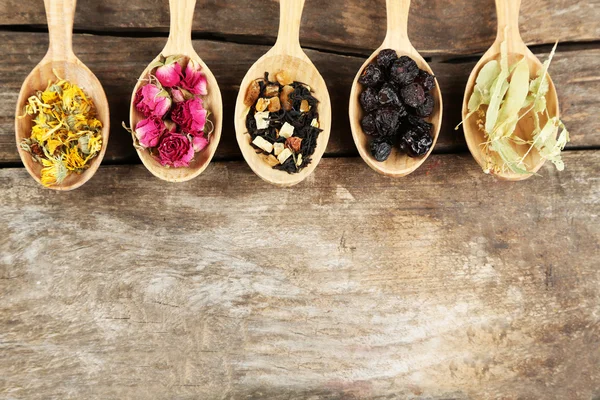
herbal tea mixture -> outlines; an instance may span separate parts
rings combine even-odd
[[[275,74],[274,81],[269,80],[269,75],[266,71],[264,78],[252,82],[247,91],[244,102],[246,106],[250,107],[246,120],[246,127],[252,139],[251,143],[266,163],[274,168],[292,174],[300,171],[311,163],[311,157],[314,153],[319,134],[323,130],[319,129],[318,100],[312,95],[310,87],[302,83],[293,81],[284,70]]]
[[[208,146],[211,132],[206,132],[206,124],[210,124],[209,113],[204,107],[202,96],[208,95],[207,79],[198,63],[183,56],[171,56],[166,58],[162,56],[150,66],[151,72],[145,80],[146,84],[140,87],[136,94],[134,102],[136,109],[144,115],[144,119],[138,122],[134,130],[128,130],[132,133],[135,147],[148,150],[162,166],[178,168],[189,166],[196,153],[200,152]]]
[[[501,61],[493,60],[484,65],[477,76],[474,91],[470,98],[468,105],[469,114],[465,117],[465,121],[475,114],[479,117],[477,122],[480,130],[484,133],[487,140],[483,145],[486,162],[485,173],[511,171],[518,174],[530,174],[524,161],[531,151],[538,151],[542,157],[553,162],[560,172],[565,168],[561,156],[561,152],[569,141],[569,133],[558,116],[551,116],[547,110],[546,97],[549,90],[548,70],[557,47],[557,43],[535,79],[530,79],[529,65],[525,58],[514,64],[509,66],[507,45],[504,41],[501,45]],[[534,128],[528,141],[515,134],[518,123],[526,116],[533,119]],[[515,150],[514,145],[530,146],[526,153],[522,156]],[[497,164],[492,154],[498,154],[502,163]],[[542,127],[540,117],[547,116],[547,121]],[[560,128],[560,135],[556,138]]]
[[[380,162],[386,161],[392,153],[393,146],[397,142],[401,151],[412,157],[419,157],[428,153],[433,143],[433,139],[431,133],[433,125],[424,120],[433,113],[435,106],[435,99],[430,92],[436,85],[435,78],[426,71],[420,69],[414,60],[406,56],[399,57],[394,49],[385,49],[379,53],[374,63],[367,65],[358,81],[365,88],[360,95],[360,103],[365,114],[360,122],[364,133],[372,137],[370,148],[373,157]]]
[[[59,185],[72,173],[81,173],[89,167],[90,161],[98,155],[102,148],[102,123],[97,119],[96,110],[93,102],[80,87],[66,80],[62,79],[54,72],[58,79],[55,83],[49,82],[45,91],[39,91],[28,99],[25,109],[25,115],[18,117],[23,118],[28,115],[32,116],[32,127],[31,136],[22,140],[19,147],[31,154],[32,158],[43,166],[41,173],[41,183],[47,187]]]

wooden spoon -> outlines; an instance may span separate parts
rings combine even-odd
[[[420,167],[430,155],[437,141],[441,127],[443,111],[443,102],[439,85],[436,78],[436,87],[431,91],[435,101],[434,112],[427,120],[434,125],[432,131],[433,143],[430,150],[426,155],[416,158],[409,157],[395,146],[389,158],[383,162],[379,162],[371,155],[369,138],[363,131],[361,121],[364,115],[359,99],[364,87],[358,81],[364,69],[373,62],[381,50],[388,49],[396,50],[399,56],[409,56],[418,64],[419,68],[428,72],[433,75],[431,68],[409,41],[407,27],[411,0],[387,0],[387,33],[383,43],[366,61],[356,75],[351,91],[349,105],[349,116],[352,133],[355,143],[362,158],[372,169],[384,175],[392,177],[400,177],[408,175]]]
[[[301,18],[305,0],[280,0],[280,23],[278,37],[275,46],[257,61],[247,73],[241,84],[236,104],[235,115],[235,126],[238,143],[246,161],[253,171],[262,179],[275,185],[285,187],[295,185],[302,181],[312,173],[320,161],[325,151],[329,138],[331,126],[331,107],[329,94],[324,80],[314,65],[300,47],[299,37]],[[294,80],[308,85],[312,88],[314,95],[320,102],[318,106],[320,128],[323,130],[318,137],[316,150],[312,158],[312,162],[298,173],[292,174],[274,169],[258,156],[251,144],[251,138],[247,131],[245,123],[249,108],[243,103],[247,89],[252,81],[264,77],[265,71],[274,74],[280,71],[285,71]]]
[[[29,97],[34,95],[36,91],[46,89],[49,81],[58,81],[57,77],[53,71],[57,73],[59,77],[79,86],[94,102],[97,112],[97,118],[103,123],[102,136],[103,144],[100,152],[97,157],[90,161],[89,168],[80,174],[70,173],[61,184],[48,187],[55,190],[64,191],[76,189],[88,181],[94,174],[102,162],[108,143],[110,128],[109,106],[102,85],[96,77],[73,53],[72,42],[73,23],[77,0],[44,0],[47,17],[49,33],[49,48],[47,53],[25,80],[20,91],[16,107],[15,130],[18,151],[23,163],[30,174],[41,185],[41,175],[42,165],[34,161],[30,154],[20,148],[20,144],[23,139],[31,136],[32,122],[32,117],[19,118],[23,111]]]
[[[174,55],[180,55],[197,62],[201,67],[207,78],[208,95],[202,98],[204,107],[210,112],[209,119],[214,126],[208,146],[200,152],[195,154],[194,158],[188,167],[178,168],[163,167],[146,149],[136,147],[136,151],[146,168],[154,175],[163,180],[171,182],[185,182],[198,176],[206,169],[212,159],[217,148],[221,137],[223,111],[222,96],[216,79],[210,70],[193,48],[192,39],[192,26],[196,0],[169,0],[170,6],[170,32],[168,40],[162,52],[148,66],[141,75],[132,95],[130,111],[130,120],[131,128],[134,129],[138,122],[145,117],[136,109],[134,104],[135,96],[139,88],[146,83],[145,80],[151,71],[152,64],[162,56],[167,57]]]
[[[500,45],[506,39],[509,57],[509,66],[525,57],[529,65],[530,78],[535,78],[543,66],[539,59],[529,50],[520,36],[518,19],[521,0],[496,0],[496,4],[498,19],[498,30],[496,39],[492,46],[484,55],[472,71],[466,87],[462,113],[464,120],[468,114],[468,102],[474,90],[476,79],[482,67],[488,62],[495,59],[500,61]],[[479,116],[475,114],[465,121],[463,127],[466,141],[470,151],[477,162],[484,169],[488,168],[482,145],[486,140],[484,134],[478,127]],[[525,168],[533,174],[517,174],[510,171],[499,173],[492,172],[501,180],[518,181],[529,178],[543,166],[545,160],[536,149],[532,149],[524,160]],[[548,75],[549,89],[546,99],[548,112],[552,116],[559,116],[559,106],[555,86]],[[534,121],[532,116],[525,116],[518,124],[516,130],[517,135],[526,140],[530,140],[534,129]],[[514,149],[523,157],[529,149],[529,145],[513,145]],[[492,162],[499,166],[502,162],[495,153],[491,152]],[[547,118],[544,116],[539,118],[542,126],[547,122]]]

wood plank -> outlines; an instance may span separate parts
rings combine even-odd
[[[0,378],[0,394],[10,398],[26,398],[333,399],[480,399],[484,398],[587,399],[600,397],[600,271],[597,264],[600,245],[600,151],[568,152],[566,171],[559,174],[547,166],[540,177],[518,183],[497,182],[480,172],[470,156],[435,155],[420,172],[396,181],[377,175],[358,159],[325,159],[312,178],[292,189],[278,189],[261,182],[243,162],[215,163],[202,176],[186,184],[168,185],[153,178],[142,166],[102,167],[91,183],[72,193],[57,193],[40,188],[21,168],[0,170]]]
[[[121,127],[121,121],[128,121],[128,104],[134,82],[150,60],[160,51],[165,40],[160,38],[128,38],[104,36],[75,35],[75,52],[97,75],[105,87],[110,104],[112,133],[105,159],[107,163],[138,161],[129,136]],[[572,148],[600,147],[600,100],[596,94],[600,89],[596,62],[600,57],[600,48],[564,52],[560,50],[550,71],[557,85],[565,121],[573,134]],[[22,33],[0,33],[0,52],[6,56],[0,67],[0,98],[4,100],[0,104],[0,163],[20,163],[14,140],[14,110],[21,83],[46,51],[47,38],[44,34]],[[248,68],[266,51],[266,47],[207,41],[195,41],[195,47],[219,80],[224,99],[224,128],[222,141],[216,155],[217,159],[242,158],[233,131],[233,109],[240,83]],[[350,88],[355,75],[364,60],[358,57],[341,56],[311,50],[307,52],[322,73],[328,85],[332,100],[334,122],[327,155],[357,155],[351,136],[347,113]],[[444,125],[435,151],[442,152],[467,151],[462,132],[453,130],[461,118],[460,113],[463,91],[474,62],[459,63],[433,62],[432,67],[439,77],[445,101]]]
[[[412,5],[409,33],[416,47],[426,55],[439,54],[471,54],[485,51],[495,39],[496,20],[494,0],[467,1],[413,0]],[[323,2],[312,0],[306,3],[301,35],[303,45],[319,48],[359,51],[367,55],[380,45],[385,34],[386,19],[385,12],[385,0],[335,0]],[[600,40],[600,0],[524,0],[522,5],[521,24],[524,38],[528,44],[547,44],[559,39],[564,42]],[[246,41],[273,41],[277,33],[279,12],[277,0],[212,0],[198,1],[194,25],[196,32],[220,37],[224,36]],[[75,24],[76,28],[88,31],[155,30],[166,31],[169,25],[168,0],[102,0],[79,0]],[[46,23],[43,7],[35,2],[25,2],[18,0],[4,0],[0,6],[0,25],[42,25]]]

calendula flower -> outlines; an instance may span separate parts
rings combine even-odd
[[[49,84],[46,90],[38,92],[29,98],[25,113],[33,116],[32,120],[33,124],[30,137],[23,140],[20,147],[24,150],[30,152],[35,161],[42,163],[41,179],[42,185],[49,186],[60,184],[72,172],[79,173],[89,167],[88,162],[98,154],[102,148],[101,130],[103,125],[96,117],[96,113],[94,105],[80,87],[60,78],[57,82]]]
[[[68,174],[68,170],[63,161],[58,158],[51,157],[47,159],[45,157],[41,160],[44,167],[42,168],[41,173],[41,183],[47,187],[60,184],[64,181]]]

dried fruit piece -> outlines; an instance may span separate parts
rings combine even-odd
[[[431,148],[433,141],[431,135],[428,133],[421,133],[416,130],[410,129],[402,137],[400,141],[400,147],[405,153],[411,157],[418,157],[427,154]]]
[[[300,112],[304,112],[303,113],[310,111],[310,107],[311,108],[307,100],[302,100],[301,103],[300,108]]]
[[[376,60],[377,64],[380,68],[384,70],[388,70],[389,68],[398,58],[396,51],[392,49],[383,49],[385,50],[381,50],[377,56]]]
[[[383,106],[401,106],[401,103],[396,92],[394,87],[389,84],[384,84],[378,94],[378,102]]]
[[[383,82],[384,78],[384,74],[380,68],[373,64],[369,64],[364,70],[361,76],[358,81],[359,83],[368,87],[374,87],[378,85]]]
[[[425,90],[429,91],[435,88],[436,84],[435,77],[424,70],[420,70],[414,82],[420,84]]]
[[[367,88],[366,90],[361,93],[359,100],[362,107],[364,111],[369,112],[376,110],[379,106],[378,95],[375,89],[371,88]]]
[[[377,129],[376,125],[375,118],[372,114],[367,114],[362,118],[361,123],[362,128],[364,133],[368,135],[373,135],[377,133]]]
[[[271,113],[275,113],[281,110],[281,105],[279,97],[272,97],[269,102],[268,111]]]
[[[253,81],[248,88],[246,92],[246,95],[244,100],[244,104],[249,107],[251,107],[256,102],[260,95],[260,86],[259,81]]]
[[[395,135],[398,129],[400,122],[401,115],[398,110],[390,107],[385,107],[387,108],[382,108],[376,111],[375,118],[376,125],[378,134],[381,136],[391,136]]]
[[[278,157],[277,157],[280,164],[284,164],[286,160],[292,156],[292,152],[290,149],[286,148],[280,153]]]
[[[278,142],[273,144],[273,151],[275,156],[279,156],[279,155],[285,148],[285,147],[284,143],[280,143]]]
[[[416,108],[416,113],[419,117],[426,118],[430,116],[433,112],[435,105],[435,101],[433,97],[430,93],[427,93],[426,96],[425,101],[423,104]]]
[[[290,111],[293,107],[293,102],[289,99],[289,95],[293,93],[295,89],[291,86],[288,85],[283,87],[279,96],[282,107],[287,111]]]
[[[273,145],[262,137],[261,136],[257,136],[252,142],[255,146],[259,148],[268,153],[271,153],[273,150]]]
[[[285,122],[279,132],[280,137],[287,138],[293,136],[295,127],[287,122]]]
[[[390,76],[391,80],[402,86],[408,85],[412,83],[415,79],[419,73],[419,68],[415,61],[410,58],[411,57],[403,56],[398,59],[399,60],[394,61],[391,67],[390,72]]]
[[[392,143],[387,139],[379,138],[372,141],[370,147],[371,153],[375,159],[379,162],[386,161],[389,157],[392,151]]]
[[[423,104],[426,101],[424,89],[418,83],[413,83],[409,85],[402,88],[401,93],[402,99],[406,105],[408,105],[411,107],[416,108]]]
[[[279,165],[279,160],[274,155],[270,154],[269,155],[261,154],[260,157],[263,158],[264,162],[268,164],[269,166],[273,167],[277,165]]]
[[[262,112],[266,110],[270,103],[270,99],[261,98],[257,100],[256,107],[255,107],[257,112]]]
[[[275,78],[280,85],[283,86],[292,85],[293,81],[290,77],[287,72],[282,70],[275,75]]]
[[[302,140],[301,138],[297,137],[290,137],[286,139],[286,141],[285,146],[290,149],[295,153],[299,153],[301,148]]]
[[[268,98],[274,97],[279,95],[279,91],[280,89],[278,85],[274,84],[268,84],[265,88],[264,92],[264,96]]]

